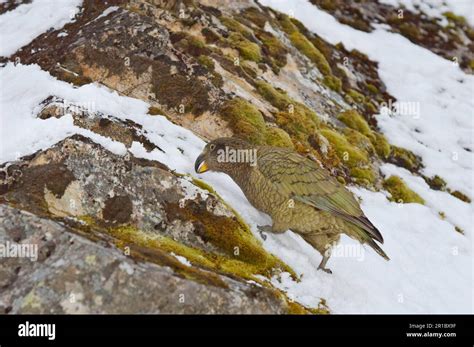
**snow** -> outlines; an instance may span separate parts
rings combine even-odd
[[[172,252],[171,251],[171,255],[173,255],[178,261],[184,265],[188,266],[192,266],[192,265],[187,258],[183,257],[184,256],[177,255]]]
[[[58,29],[74,19],[75,15],[79,12],[79,7],[82,3],[82,0],[62,0],[59,7],[58,2],[53,0],[34,0],[32,3],[20,5],[12,10],[0,15],[0,56],[10,56],[20,48],[28,44],[35,38],[51,28]]]
[[[378,0],[378,2],[390,5],[399,8],[404,7],[414,13],[422,13],[431,18],[437,18],[441,20],[441,23],[449,23],[443,15],[446,12],[452,12],[457,15],[465,17],[469,24],[474,26],[474,2],[471,0]]]
[[[316,270],[322,256],[292,231],[277,235],[267,235],[264,247],[290,265],[302,278],[297,283],[286,273],[271,280],[275,286],[287,291],[289,297],[303,304],[316,307],[321,297],[325,298],[332,313],[473,313],[472,204],[467,204],[446,193],[431,190],[422,179],[399,167],[386,164],[380,169],[384,175],[400,175],[409,187],[426,199],[426,205],[393,203],[387,200],[388,192],[378,192],[352,187],[353,192],[362,199],[362,208],[370,220],[381,230],[385,240],[383,248],[392,260],[387,262],[371,250],[346,237],[342,238],[340,245],[328,264],[333,271],[332,275]],[[356,48],[379,62],[379,71],[390,92],[399,100],[420,102],[420,115],[382,113],[378,118],[379,124],[392,143],[411,149],[422,156],[426,175],[438,174],[447,180],[450,187],[464,191],[472,197],[472,154],[461,149],[466,146],[472,149],[472,115],[473,105],[470,93],[473,79],[445,60],[395,34],[379,29],[370,34],[361,32],[339,23],[331,16],[301,0],[288,4],[284,1],[264,0],[265,4],[288,13],[289,10],[309,28],[333,43],[341,41],[350,49]],[[0,69],[0,162],[9,161],[48,147],[75,133],[87,136],[117,154],[126,154],[125,146],[110,139],[75,126],[71,115],[43,120],[35,118],[40,102],[52,95],[65,99],[68,104],[86,105],[93,110],[141,124],[148,139],[163,150],[146,151],[137,141],[129,148],[132,155],[162,162],[178,172],[190,174],[206,181],[246,220],[255,235],[259,237],[256,226],[270,224],[270,218],[252,207],[239,188],[228,176],[218,173],[195,174],[193,163],[206,143],[190,131],[168,121],[165,117],[146,115],[149,105],[143,101],[119,95],[114,91],[95,83],[76,88],[53,77],[38,66],[9,63]],[[463,228],[465,235],[455,232],[455,226]],[[457,152],[457,160],[452,160],[453,152]],[[443,221],[439,211],[447,215]],[[190,191],[191,196],[200,191]]]

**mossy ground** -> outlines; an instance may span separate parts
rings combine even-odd
[[[416,172],[422,167],[421,158],[416,155],[412,152],[406,149],[396,146],[391,146],[391,151],[389,156],[387,160],[392,163],[398,166],[403,167],[412,172]]]
[[[271,146],[282,147],[294,148],[294,145],[288,133],[282,129],[281,129],[277,127],[267,127],[266,136],[266,144],[267,144]]]
[[[347,167],[351,169],[362,165],[366,165],[370,162],[367,154],[358,148],[354,146],[348,141],[346,137],[335,131],[328,128],[320,130],[320,132],[330,143],[335,150],[337,154],[340,159]]]
[[[285,93],[274,88],[268,83],[264,81],[257,81],[255,84],[257,91],[271,104],[281,111],[275,115],[277,125],[286,131],[290,135],[301,141],[306,142],[309,134],[313,133],[319,126],[319,119],[316,113],[304,105],[292,99]]]
[[[359,132],[368,137],[373,137],[372,131],[369,126],[366,120],[355,110],[351,109],[343,112],[337,118],[350,128],[351,128]]]
[[[342,81],[337,77],[331,75],[329,76],[325,76],[323,80],[323,83],[329,88],[337,92],[340,92],[342,87]]]
[[[256,62],[260,62],[262,58],[260,47],[256,43],[252,42],[245,38],[242,34],[237,32],[234,32],[229,35],[228,41],[231,47],[236,48],[242,58],[248,60]]]
[[[332,75],[331,67],[323,54],[307,39],[305,35],[301,33],[296,25],[292,21],[288,16],[284,15],[279,15],[279,23],[282,29],[288,36],[294,46],[303,54],[307,57],[314,63],[324,76]]]
[[[240,98],[236,98],[226,102],[221,109],[222,118],[229,122],[231,127],[234,131],[235,135],[239,136],[255,144],[265,144],[265,139],[266,125],[263,117],[260,111],[254,106],[246,100]]]
[[[396,176],[391,176],[384,181],[383,185],[386,190],[391,194],[390,200],[400,203],[415,203],[424,204],[424,200],[416,193],[410,189],[400,177]]]

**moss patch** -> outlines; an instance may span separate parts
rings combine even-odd
[[[294,148],[293,142],[292,142],[291,138],[287,132],[277,127],[267,127],[266,136],[266,143],[271,146],[282,147]]]
[[[228,41],[230,45],[237,50],[242,58],[256,62],[260,62],[262,58],[260,48],[256,43],[250,41],[244,37],[241,33],[234,32],[229,35]]]
[[[378,156],[382,159],[387,159],[390,155],[391,151],[391,147],[385,136],[379,133],[375,132],[374,133],[374,138],[372,139],[372,143]]]
[[[358,104],[363,104],[365,100],[365,96],[357,91],[353,89],[349,89],[349,90],[346,95],[346,101],[351,102],[349,103],[354,102]]]
[[[148,110],[148,114],[151,115],[165,115],[165,113],[161,108],[154,106],[150,106]]]
[[[353,110],[348,110],[341,113],[337,118],[347,126],[361,133],[370,138],[374,137],[373,136],[372,131],[369,126],[367,122],[357,111],[352,109]]]
[[[292,22],[289,17],[285,15],[281,15],[279,18],[279,22],[281,27],[285,32],[288,36],[293,45],[303,54],[307,57],[314,63],[324,76],[330,75],[332,74],[330,66],[324,55],[304,36]]]
[[[304,105],[292,99],[282,91],[277,90],[265,81],[257,81],[255,84],[257,90],[267,101],[280,110],[275,116],[277,124],[289,134],[302,141],[307,141],[309,135],[313,133],[319,127],[319,119],[315,112]]]
[[[424,200],[416,193],[410,189],[400,177],[396,176],[391,176],[384,181],[383,185],[386,190],[391,194],[391,198],[388,200],[394,201],[400,203],[415,203],[424,204]]]
[[[466,25],[466,20],[463,16],[457,15],[450,11],[448,11],[442,14],[451,22],[462,25]]]
[[[368,164],[368,158],[367,154],[351,144],[344,136],[332,130],[328,129],[322,129],[320,132],[330,143],[332,147],[335,151],[340,160],[344,163],[350,168]]]
[[[429,185],[431,189],[436,190],[445,190],[447,184],[440,176],[436,175],[430,178],[425,176],[423,177],[426,183]]]
[[[327,87],[337,92],[340,92],[342,87],[342,81],[337,77],[330,75],[324,77],[323,82]]]
[[[450,194],[455,197],[467,203],[471,203],[471,199],[463,193],[457,190],[455,191],[450,191]]]
[[[375,149],[371,141],[368,137],[361,133],[355,130],[349,128],[345,128],[347,129],[344,129],[343,134],[346,138],[349,143],[355,146],[364,152],[368,154],[367,155],[371,156],[375,155]]]
[[[376,176],[373,170],[369,168],[352,168],[350,171],[350,176],[354,179],[356,183],[366,186],[372,185],[375,183],[376,177]]]
[[[205,55],[201,55],[198,57],[198,61],[200,65],[204,66],[210,71],[214,71],[215,67],[214,61],[212,59]]]
[[[233,32],[237,32],[241,34],[248,39],[252,39],[252,31],[243,26],[243,25],[234,19],[229,17],[223,16],[219,18],[222,24],[228,28],[228,30],[232,31]]]
[[[159,100],[159,102],[169,108],[180,109],[180,105],[184,106],[185,112],[190,112],[199,115],[211,108],[209,97],[209,93],[210,87],[205,85],[200,79],[194,76],[186,76],[186,74],[180,73],[178,67],[178,74],[171,70],[173,63],[158,60],[153,61],[152,79],[152,91]],[[165,57],[161,59],[169,59]]]
[[[266,14],[255,7],[248,7],[243,10],[242,15],[244,18],[250,21],[260,28],[264,28],[266,22],[269,21],[269,17]]]
[[[421,158],[417,156],[412,152],[406,149],[399,147],[395,146],[391,146],[391,152],[387,160],[389,162],[401,167],[403,167],[412,172],[418,171],[422,166],[421,162]]]
[[[269,64],[272,68],[275,73],[278,73],[280,68],[284,67],[287,62],[287,55],[288,51],[286,47],[280,42],[280,40],[270,33],[262,30],[256,33],[257,38],[262,42],[262,50],[264,59],[267,59]]]
[[[244,138],[255,144],[265,144],[265,136],[266,126],[262,115],[259,110],[247,101],[241,98],[236,98],[226,102],[221,109],[221,113],[224,119],[228,121],[235,134]]]

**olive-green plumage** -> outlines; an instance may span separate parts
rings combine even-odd
[[[325,267],[329,254],[330,247],[339,240],[340,233],[344,233],[352,238],[369,245],[379,254],[388,260],[387,256],[374,240],[383,243],[382,235],[365,216],[353,194],[340,183],[325,169],[313,161],[285,148],[266,146],[253,146],[241,140],[232,138],[220,138],[209,143],[196,161],[196,172],[203,172],[208,170],[226,173],[238,184],[251,204],[256,208],[270,215],[273,222],[272,226],[259,227],[261,231],[281,233],[289,229],[299,234],[324,256],[319,268],[329,272]]]

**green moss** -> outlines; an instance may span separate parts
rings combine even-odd
[[[471,203],[471,199],[463,193],[457,190],[455,191],[450,191],[450,194],[455,197],[467,203]]]
[[[250,21],[262,29],[264,28],[266,22],[270,19],[268,15],[264,12],[255,7],[248,7],[243,10],[242,15],[244,18]]]
[[[80,86],[91,83],[93,82],[91,78],[81,75],[83,74],[77,73],[72,73],[61,69],[62,70],[59,70],[60,79],[67,82],[72,84],[75,86]]]
[[[150,106],[148,110],[148,114],[153,115],[163,115],[167,114],[160,108],[155,106]]]
[[[445,220],[446,218],[446,216],[444,212],[443,211],[439,211],[438,214],[440,217],[440,219]]]
[[[431,189],[436,190],[445,190],[447,184],[440,176],[436,175],[430,178],[428,177],[423,177],[428,185],[429,185]]]
[[[284,45],[280,41],[280,40],[270,33],[262,30],[257,32],[256,36],[262,43],[262,50],[265,57],[269,58],[273,68],[278,69],[285,66],[287,62],[287,56],[288,51]]]
[[[314,63],[324,76],[330,75],[332,74],[330,66],[328,62],[322,53],[304,36],[292,22],[288,16],[282,15],[279,22],[282,28],[288,36],[293,45],[303,54],[307,57]]]
[[[277,90],[272,86],[268,83],[262,80],[258,80],[260,81],[256,81],[255,86],[258,92],[271,104],[277,108],[281,110],[287,110],[289,105],[294,105],[294,101],[284,93]]]
[[[406,149],[391,145],[391,152],[388,161],[398,166],[403,167],[412,172],[418,171],[421,167],[421,158],[420,158],[410,151]]]
[[[362,94],[353,89],[349,89],[349,90],[346,95],[346,100],[355,102],[356,103],[360,104],[364,103],[365,99],[365,96]],[[347,97],[348,95],[348,99]]]
[[[337,77],[330,75],[324,77],[323,82],[327,87],[337,92],[340,92],[342,87],[342,81]]]
[[[366,84],[366,88],[370,93],[374,94],[378,94],[380,93],[378,89],[375,85],[368,83]]]
[[[227,29],[233,32],[237,32],[243,34],[246,38],[250,38],[252,34],[250,30],[245,27],[240,23],[234,19],[229,17],[223,16],[219,18],[222,24],[227,27]]]
[[[294,145],[288,133],[282,129],[281,129],[277,127],[267,127],[266,136],[266,143],[271,146],[283,147],[294,148]]]
[[[215,67],[214,61],[210,58],[209,57],[204,55],[200,55],[198,58],[198,62],[203,66],[205,66],[208,70],[213,71],[214,71]]]
[[[371,141],[371,139],[358,131],[349,128],[345,128],[343,132],[344,135],[348,141],[349,142],[361,150],[365,152],[369,155],[374,155],[376,151]],[[372,138],[373,138],[372,134],[370,134]]]
[[[419,41],[421,37],[421,33],[418,28],[416,24],[407,22],[403,22],[399,27],[400,32],[405,36],[410,39],[415,41]]]
[[[466,20],[463,16],[457,15],[450,11],[448,11],[442,14],[451,22],[462,25],[466,25]]]
[[[371,102],[364,102],[364,106],[368,113],[373,114],[378,113],[378,110],[376,106]]]
[[[366,186],[373,185],[375,182],[377,176],[373,170],[369,168],[352,168],[350,171],[350,176],[354,179],[356,183],[361,184]]]
[[[372,140],[372,143],[378,156],[382,159],[387,159],[390,155],[391,151],[391,147],[385,136],[379,133],[375,132],[374,131],[374,136]]]
[[[243,70],[248,75],[253,79],[255,79],[257,76],[257,72],[253,66],[248,61],[244,61],[242,62],[241,62],[240,66]]]
[[[210,53],[209,49],[207,48],[205,43],[199,38],[195,36],[188,34],[184,32],[175,33],[173,39],[176,40],[175,47],[195,57],[202,55],[206,55]]]
[[[255,144],[265,144],[265,138],[266,124],[260,111],[247,101],[241,98],[235,98],[224,103],[223,107],[221,109],[221,113],[224,119],[228,120],[231,127],[236,135],[239,135]]]
[[[396,176],[391,176],[384,181],[383,185],[386,190],[391,194],[390,200],[400,203],[415,203],[424,204],[424,200],[416,193],[409,188],[400,177]]]
[[[455,226],[455,231],[463,235],[464,235],[464,230],[458,226]]]
[[[350,128],[354,129],[368,137],[373,137],[372,132],[366,120],[355,110],[351,109],[343,112],[339,114],[338,119]]]
[[[282,91],[275,89],[271,85],[264,81],[261,80],[254,83],[257,90],[267,101],[280,110],[282,110],[275,115],[277,125],[284,130],[290,135],[301,141],[306,142],[309,135],[313,134],[315,130],[319,127],[319,119],[316,113],[304,105],[292,99]]]
[[[190,274],[193,279],[203,280],[194,276],[203,277],[198,267],[206,268],[245,279],[263,283],[254,275],[273,276],[275,268],[289,272],[293,278],[297,278],[295,273],[289,267],[274,256],[266,252],[239,216],[235,219],[230,219],[226,217],[218,217],[209,213],[202,213],[195,215],[192,209],[180,209],[181,213],[185,213],[189,221],[194,222],[198,220],[205,230],[206,239],[225,253],[212,253],[185,245],[169,237],[141,230],[132,225],[123,225],[111,228],[102,226],[100,221],[90,216],[83,216],[79,219],[97,231],[111,236],[116,239],[116,245],[120,248],[128,247],[134,255],[159,264],[171,267],[188,278]],[[180,263],[171,253],[185,257],[195,266],[191,268]],[[221,281],[217,285],[225,284],[216,274],[208,274],[213,281]],[[171,208],[168,204],[167,209]],[[177,204],[176,209],[180,208]]]
[[[247,39],[240,33],[233,32],[229,35],[228,42],[233,48],[237,49],[241,57],[245,59],[253,61],[258,62],[262,59],[260,48],[257,44],[252,42]]]
[[[468,67],[472,70],[474,70],[474,59],[470,60],[468,63]]]
[[[213,44],[221,40],[221,36],[220,36],[213,30],[206,27],[204,27],[201,31],[201,32],[205,39],[207,43],[212,44]]]
[[[334,149],[338,157],[344,164],[350,168],[354,167],[358,167],[362,164],[368,164],[369,160],[367,154],[351,144],[344,136],[332,130],[328,129],[323,129],[319,132],[330,142],[332,148]]]

